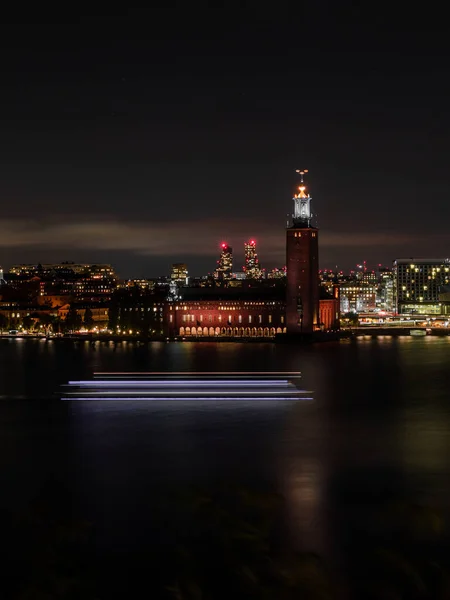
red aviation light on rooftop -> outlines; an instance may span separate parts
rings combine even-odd
[[[256,242],[253,240],[251,240],[250,243],[250,245],[256,245]]]
[[[227,244],[223,242],[221,245],[222,248],[226,248],[227,246]]]

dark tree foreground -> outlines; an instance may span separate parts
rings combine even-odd
[[[283,516],[285,512],[283,499],[275,494],[233,487],[191,491],[160,498],[164,513],[154,515],[160,522],[160,531],[147,532],[148,539],[139,531],[130,531],[130,537],[143,540],[135,550],[97,550],[93,526],[72,514],[70,494],[59,483],[49,482],[25,512],[1,512],[0,519],[3,548],[0,598],[6,600],[103,600],[145,598],[159,598],[179,600],[222,600],[231,598],[293,600],[363,599],[441,600],[450,598],[448,571],[448,555],[442,542],[443,522],[433,510],[406,502],[380,500],[359,523],[343,552],[354,555],[345,567],[331,571],[320,556],[298,551],[290,544]]]

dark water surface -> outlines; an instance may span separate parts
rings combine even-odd
[[[164,492],[193,484],[204,486],[226,482],[265,486],[281,493],[286,500],[286,516],[291,534],[300,546],[327,556],[338,556],[349,544],[358,511],[391,495],[407,497],[447,513],[450,490],[450,338],[415,338],[405,337],[305,346],[265,344],[157,343],[146,345],[27,340],[0,340],[0,439],[1,507],[24,506],[37,494],[43,482],[53,477],[68,485],[74,508],[95,524],[97,547],[131,548],[165,537]],[[94,371],[141,371],[302,371],[304,387],[314,391],[314,402],[172,402],[168,401],[136,402],[61,402],[58,386],[74,379],[91,377]]]

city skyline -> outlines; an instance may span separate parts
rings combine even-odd
[[[154,12],[151,31],[135,16],[81,17],[73,24],[8,25],[3,38],[3,89],[0,105],[4,119],[0,151],[2,159],[0,234],[0,263],[6,268],[16,262],[92,261],[113,263],[123,276],[144,276],[166,272],[169,264],[184,260],[194,275],[208,271],[216,259],[216,240],[225,239],[236,248],[252,235],[260,242],[263,265],[268,269],[283,264],[284,244],[283,225],[290,210],[297,166],[307,167],[321,238],[320,268],[350,268],[356,259],[389,264],[398,256],[448,255],[450,206],[445,200],[450,192],[446,159],[449,118],[446,108],[449,91],[446,48],[440,24],[421,15],[415,29],[381,11],[306,2],[301,23],[279,10],[241,10],[238,19],[214,10],[201,15],[212,22],[210,29],[201,27],[194,11]],[[432,231],[423,227],[425,218],[433,222]]]
[[[132,276],[127,274],[119,273],[113,262],[110,263],[118,274],[119,279],[139,279],[165,277],[170,278],[171,270],[174,266],[183,264],[189,270],[189,277],[199,278],[200,277],[213,276],[214,271],[218,264],[217,255],[223,248],[224,244],[232,250],[233,256],[233,264],[232,273],[245,273],[244,269],[239,267],[240,262],[245,262],[245,249],[240,252],[235,252],[232,245],[226,242],[222,242],[216,245],[217,252],[212,264],[207,271],[192,273],[187,263],[174,262],[166,265],[166,270],[162,272],[156,272],[139,276]],[[368,263],[367,261],[354,262],[348,266],[335,265],[319,269],[319,274],[333,273],[337,275],[349,276],[364,272],[373,273],[387,269],[392,270],[395,262],[399,260],[414,261],[427,259],[427,257],[417,254],[410,256],[397,256],[388,263],[372,262]],[[22,262],[16,261],[9,265],[4,265],[0,264],[0,276],[4,273],[15,273],[15,267],[28,265],[26,266],[48,265],[57,264],[62,265],[66,264],[69,268],[73,265],[81,264],[94,265],[102,265],[101,261],[88,260],[83,262],[65,259],[50,262],[40,261]],[[281,263],[268,269],[264,268],[262,270],[266,278],[269,273],[286,268],[284,255]],[[356,252],[353,258],[357,257]]]

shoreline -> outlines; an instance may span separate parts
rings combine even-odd
[[[333,342],[343,340],[351,340],[363,337],[411,337],[411,330],[426,329],[421,327],[399,328],[360,327],[349,330],[342,330],[338,332],[318,332],[314,334],[280,334],[269,337],[232,337],[222,336],[174,337],[156,336],[152,337],[144,336],[122,336],[106,334],[71,334],[60,336],[45,336],[37,334],[16,335],[0,334],[0,339],[10,340],[15,339],[21,340],[34,339],[49,341],[56,341],[109,342],[119,343],[124,342],[130,342],[149,343],[154,342],[177,343],[195,343],[199,342],[230,343],[318,343]],[[430,330],[424,337],[443,337],[450,336],[450,329],[443,328]]]

